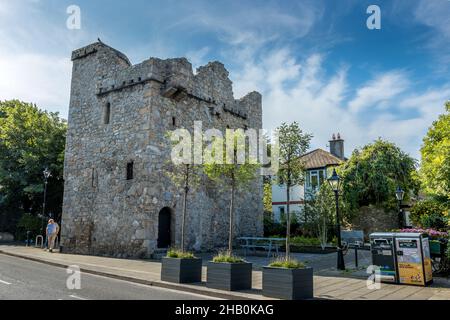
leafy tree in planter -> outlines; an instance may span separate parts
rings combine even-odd
[[[283,123],[277,130],[279,142],[279,160],[280,166],[277,175],[278,185],[286,187],[287,208],[286,217],[286,259],[290,259],[290,227],[291,223],[290,200],[290,191],[293,186],[303,184],[305,175],[304,167],[299,158],[306,153],[310,145],[311,135],[303,132],[297,122],[294,122],[290,124]]]
[[[231,256],[233,251],[234,223],[235,199],[235,193],[237,189],[247,186],[256,179],[257,174],[257,170],[260,166],[257,163],[256,159],[251,159],[246,157],[245,161],[237,161],[239,152],[245,152],[246,148],[245,138],[242,130],[236,130],[234,134],[227,130],[227,140],[230,147],[226,150],[223,138],[215,138],[211,145],[212,146],[211,159],[206,159],[203,168],[204,172],[211,180],[219,182],[224,186],[228,186],[230,194],[229,219],[228,255]]]
[[[179,148],[186,154],[172,154],[172,162],[169,164],[170,168],[165,172],[177,188],[183,188],[183,206],[182,213],[181,236],[181,252],[185,252],[185,240],[187,208],[189,191],[194,187],[198,186],[200,179],[201,169],[199,165],[192,164],[192,157],[189,146],[189,148]],[[172,141],[173,150],[177,150],[176,146],[185,142],[184,138],[181,140],[170,132],[165,136]]]
[[[447,198],[447,201],[450,201],[450,101],[446,103],[446,113],[442,114],[433,124],[429,129],[423,141],[423,145],[421,149],[421,154],[422,158],[420,171],[425,191],[432,194]]]
[[[198,185],[199,181],[199,176],[200,170],[197,165],[189,164],[179,164],[173,166],[171,171],[167,172],[167,174],[173,183],[178,187],[183,189],[183,206],[182,213],[181,236],[181,251],[184,252],[185,250],[185,240],[187,208],[188,198],[188,194],[190,190],[194,187]]]

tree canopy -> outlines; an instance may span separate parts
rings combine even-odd
[[[18,221],[25,212],[36,215],[42,211],[43,195],[43,170],[47,167],[53,173],[48,182],[47,213],[53,213],[57,220],[61,212],[63,189],[63,166],[66,130],[67,126],[65,121],[59,118],[58,114],[42,111],[35,105],[15,100],[0,102],[0,230],[14,232]]]
[[[304,178],[304,173],[303,164],[298,159],[305,154],[309,147],[312,134],[304,133],[297,122],[290,123],[292,124],[283,123],[277,128],[277,132],[279,139],[279,157],[280,167],[277,176],[278,183],[281,185],[294,185],[303,184]]]
[[[395,208],[396,202],[395,193],[396,187],[401,187],[405,192],[405,200],[407,200],[411,192],[417,192],[418,188],[416,176],[416,160],[409,156],[393,143],[379,139],[367,145],[360,149],[356,149],[348,161],[340,168],[339,173],[343,180],[343,196],[348,205],[349,211],[356,211],[359,207],[372,204],[383,206],[388,209]]]
[[[423,141],[423,145],[421,149],[421,157],[422,157],[420,173],[421,173],[422,182],[426,192],[446,198],[450,202],[450,101],[446,103],[446,113],[442,114],[432,125],[429,129]]]

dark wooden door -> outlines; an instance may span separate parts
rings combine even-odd
[[[158,248],[166,248],[170,247],[171,243],[171,211],[169,208],[165,208],[160,211],[159,216],[158,238]]]

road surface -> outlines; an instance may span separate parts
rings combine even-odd
[[[66,283],[69,276],[66,269],[52,266],[45,264],[0,254],[0,300],[198,300],[209,299],[208,297],[169,289],[155,287],[94,275],[81,273],[81,286],[81,290],[69,290]]]

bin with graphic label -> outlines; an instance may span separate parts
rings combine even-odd
[[[430,244],[428,235],[420,233],[395,233],[395,247],[397,264],[398,282],[402,284],[425,286],[432,283],[433,279],[432,274],[432,267],[430,249]]]
[[[398,278],[396,258],[395,249],[395,233],[372,233],[369,238],[370,238],[371,251],[372,255],[372,264],[376,266],[375,275],[381,282],[396,283],[398,282]]]

